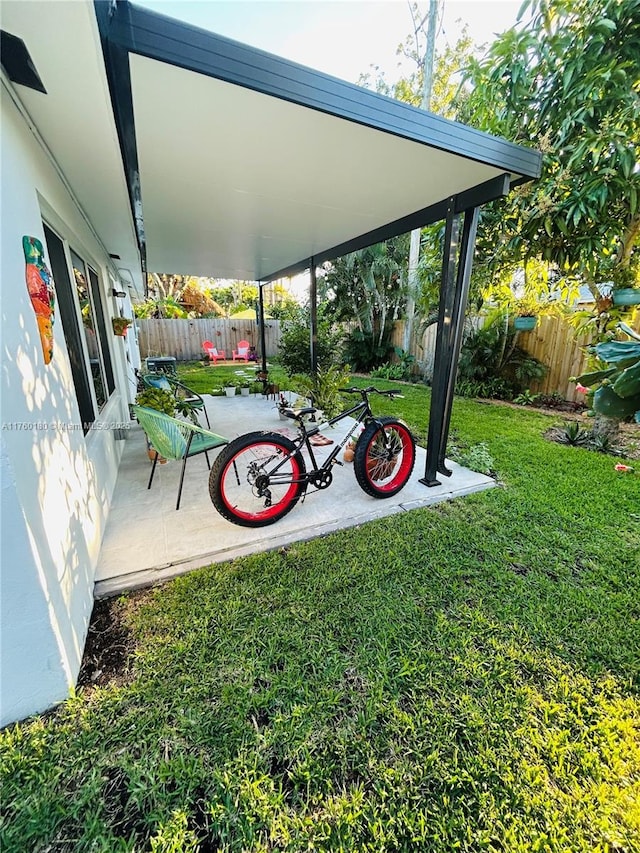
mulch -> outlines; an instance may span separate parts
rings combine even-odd
[[[77,686],[87,688],[102,686],[115,681],[121,682],[126,679],[129,660],[135,646],[135,641],[131,632],[124,623],[124,604],[117,598],[95,600],[92,612],[79,675]]]

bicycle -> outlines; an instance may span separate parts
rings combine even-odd
[[[337,457],[358,426],[364,426],[357,441],[353,463],[357,482],[365,493],[375,498],[386,498],[395,495],[406,485],[415,465],[415,441],[407,425],[392,416],[374,417],[368,397],[374,393],[391,398],[403,396],[396,390],[382,391],[372,387],[362,389],[356,388],[340,389],[343,393],[360,394],[362,400],[324,423],[332,426],[347,417],[355,417],[356,423],[335,446],[320,466],[316,460],[310,439],[321,431],[319,425],[307,428],[305,417],[313,418],[318,410],[312,406],[299,409],[285,408],[280,411],[298,425],[298,436],[292,439],[277,432],[259,431],[249,433],[232,440],[218,455],[209,475],[209,492],[215,508],[228,521],[242,526],[259,527],[274,523],[290,512],[311,485],[317,491],[327,489],[333,481],[332,466],[343,464]],[[306,447],[312,467],[309,472],[301,452]]]

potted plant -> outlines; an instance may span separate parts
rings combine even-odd
[[[513,323],[514,327],[517,331],[531,331],[536,327],[540,306],[536,299],[530,296],[526,296],[519,299],[514,302],[514,311],[515,315]]]
[[[614,305],[618,307],[633,306],[640,304],[640,287],[623,287],[621,288],[613,289],[611,295]]]
[[[362,429],[360,425],[351,435],[344,449],[343,456],[343,460],[347,462],[353,462],[358,439]]]
[[[236,393],[236,386],[233,380],[229,380],[224,383],[223,387],[227,397],[234,397]]]
[[[633,269],[631,265],[626,265],[618,266],[613,276],[612,287],[610,294],[613,306],[621,308],[632,307],[640,304],[640,279],[637,272]]]
[[[339,412],[342,407],[342,401],[339,390],[348,384],[350,373],[349,367],[337,366],[333,365],[324,370],[318,369],[316,376],[312,377],[300,374],[293,377],[296,392],[312,401],[313,405],[319,410],[316,414],[316,419],[321,420],[323,416],[330,418]]]
[[[242,396],[249,396],[250,392],[250,385],[248,381],[243,381],[240,386],[240,392]]]
[[[284,394],[280,392],[277,405],[280,420],[286,421],[287,419],[286,415],[284,414],[284,410],[291,407],[290,401],[286,398]]]
[[[118,316],[112,318],[112,325],[115,336],[126,336],[127,329],[132,324],[132,319],[124,317]]]
[[[170,391],[164,389],[152,387],[148,387],[138,393],[135,401],[137,405],[156,410],[173,417],[176,411],[176,401],[173,395]],[[150,461],[155,458],[156,452],[151,446],[147,438],[147,450]],[[166,459],[160,456],[158,460],[161,464],[165,463]]]

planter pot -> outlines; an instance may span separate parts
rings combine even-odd
[[[149,460],[152,462],[154,461],[156,454],[152,448],[148,447],[147,450]],[[161,456],[158,456],[158,464],[166,464],[167,459]]]
[[[240,390],[241,395],[244,396],[249,396],[250,392],[250,388],[248,388],[242,387]]]
[[[224,389],[227,397],[234,397],[236,393],[236,388],[234,387],[227,387]]]
[[[631,306],[640,304],[640,288],[621,288],[623,289],[613,290],[612,293],[613,304],[617,306]]]
[[[537,322],[537,318],[533,316],[522,316],[514,318],[514,328],[519,331],[529,331],[533,330],[536,326]]]

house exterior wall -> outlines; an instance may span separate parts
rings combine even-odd
[[[93,601],[94,574],[123,446],[116,436],[115,425],[129,422],[126,340],[108,334],[116,388],[91,429],[84,436],[60,316],[53,325],[54,345],[52,362],[45,364],[35,316],[26,285],[22,238],[25,234],[39,239],[46,248],[42,218],[98,271],[108,331],[117,307],[108,273],[117,278],[106,252],[73,199],[52,160],[15,103],[3,79],[1,127],[2,173],[1,273],[0,284],[2,368],[0,390],[2,441],[0,457],[2,481],[2,562],[0,568],[0,726],[40,711],[65,698],[78,675]]]

